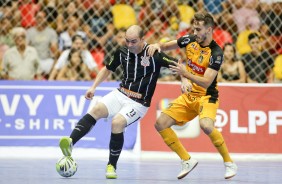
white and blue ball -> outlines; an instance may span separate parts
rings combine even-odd
[[[76,172],[77,170],[77,166],[78,168],[76,161],[70,156],[65,156],[58,160],[58,162],[56,164],[56,169],[59,174],[63,177],[69,177],[73,176]]]

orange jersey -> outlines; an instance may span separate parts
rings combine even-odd
[[[194,75],[198,76],[203,77],[205,72],[207,68],[210,68],[214,70],[219,71],[221,65],[223,61],[223,52],[219,45],[213,40],[210,44],[209,46],[203,47],[202,47],[197,43],[194,35],[186,35],[182,37],[180,37],[177,41],[178,45],[181,49],[185,47],[185,52],[187,57],[186,64],[187,71],[188,71]],[[217,82],[217,78],[215,78],[211,85],[206,89],[200,86],[195,83],[191,83],[194,85],[190,94],[193,95],[202,96],[211,95],[211,99],[212,98],[217,101],[218,95]]]

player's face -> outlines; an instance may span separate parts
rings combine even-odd
[[[196,40],[199,44],[203,44],[207,38],[208,30],[209,29],[204,26],[204,22],[202,21],[195,21],[194,25],[193,23],[194,35],[196,36]]]
[[[141,52],[143,47],[143,40],[141,37],[140,39],[138,35],[126,35],[125,37],[125,41],[128,48],[130,52],[135,53],[133,54],[137,54]]]

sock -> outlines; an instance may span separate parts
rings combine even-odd
[[[230,156],[226,145],[223,137],[221,133],[215,128],[214,128],[212,132],[208,135],[210,138],[212,142],[218,151],[221,155],[225,163],[226,162],[233,162]]]
[[[111,133],[111,137],[109,146],[110,150],[109,159],[108,165],[109,164],[113,165],[115,169],[116,169],[118,158],[119,160],[120,153],[121,153],[124,142],[124,136],[123,132],[121,133],[116,133],[118,134]]]
[[[188,153],[181,143],[174,131],[170,128],[167,128],[159,132],[162,137],[164,141],[170,148],[173,151],[182,159],[180,160],[189,160],[191,156]]]
[[[96,123],[96,120],[89,114],[87,114],[81,118],[72,132],[70,136],[71,139],[72,137],[72,141],[73,145],[89,132]]]

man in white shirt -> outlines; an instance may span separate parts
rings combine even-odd
[[[15,46],[7,50],[4,55],[3,58],[2,68],[3,68],[2,72],[1,72],[4,79],[11,80],[25,80],[42,79],[41,72],[39,65],[39,59],[38,54],[35,48],[27,45],[26,38],[26,31],[24,28],[20,27],[15,27],[12,31],[12,36],[14,40],[15,44]]]

